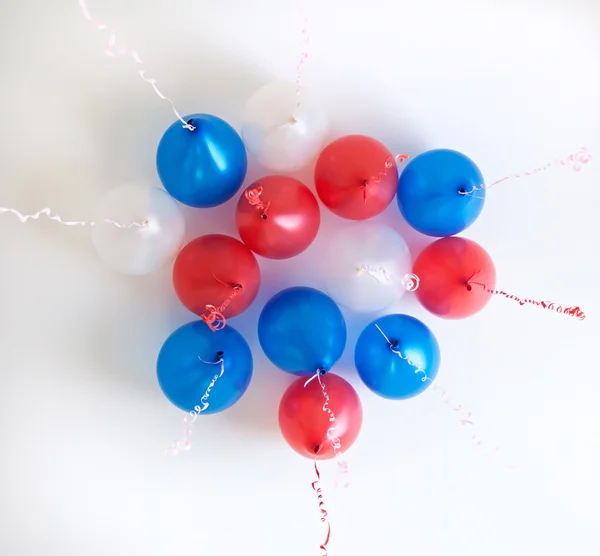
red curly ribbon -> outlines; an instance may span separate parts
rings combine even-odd
[[[543,172],[554,166],[559,165],[565,166],[570,165],[575,172],[581,171],[583,167],[591,163],[593,157],[586,148],[582,147],[576,152],[569,155],[564,159],[557,159],[541,167],[519,174],[513,174],[502,178],[492,183],[488,187],[484,184],[477,186],[473,186],[471,190],[467,191],[462,190],[458,191],[460,195],[470,195],[474,197],[483,198],[473,194],[477,191],[488,189],[505,181],[534,175],[540,172]]]
[[[260,197],[263,192],[262,186],[258,186],[257,188],[247,189],[244,195],[249,204],[257,210],[262,211],[261,217],[266,218],[270,203],[264,204]]]
[[[371,184],[375,184],[380,183],[382,179],[388,175],[388,171],[394,166],[394,160],[400,167],[409,157],[409,155],[405,153],[399,154],[387,158],[384,164],[384,169],[375,176],[363,181],[361,185],[363,189],[364,202],[367,203],[367,187]]]
[[[225,285],[233,289],[233,291],[229,297],[218,307],[208,304],[205,307],[208,313],[200,315],[202,320],[207,324],[212,331],[217,331],[223,329],[226,325],[226,319],[223,313],[225,310],[231,303],[234,298],[242,293],[243,289],[240,284],[226,284],[213,275],[216,280]]]
[[[553,302],[545,301],[538,301],[531,299],[522,299],[512,294],[499,290],[493,290],[489,288],[484,284],[476,281],[468,280],[465,284],[469,291],[473,290],[471,284],[477,285],[483,288],[484,290],[493,295],[500,295],[518,302],[521,307],[526,304],[530,304],[541,308],[570,316],[582,321],[586,318],[585,314],[578,306],[564,307],[561,305],[557,305]]]
[[[328,520],[328,513],[325,507],[323,498],[322,489],[316,485],[320,482],[320,475],[317,464],[316,459],[314,462],[314,466],[317,479],[312,482],[312,489],[316,492],[318,501],[318,506],[321,514],[320,518],[321,522],[326,524],[327,531],[325,540],[320,546],[322,556],[327,556],[328,552],[326,548],[330,540],[331,528],[330,522]]]

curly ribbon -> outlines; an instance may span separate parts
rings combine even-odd
[[[362,265],[357,268],[357,275],[361,275],[365,273],[374,278],[377,282],[381,282],[380,278],[388,282],[392,280],[384,267],[376,267],[372,265]],[[403,276],[401,280],[402,286],[408,291],[414,291],[420,286],[420,279],[415,273],[408,273]]]
[[[561,305],[557,305],[553,302],[545,301],[537,301],[530,299],[522,299],[512,294],[502,291],[489,289],[485,284],[469,279],[465,284],[468,291],[472,290],[471,284],[477,285],[483,288],[487,292],[493,295],[500,295],[518,302],[520,306],[527,304],[535,305],[544,309],[567,315],[582,321],[586,319],[586,315],[578,306],[568,307],[564,307]]]
[[[409,155],[405,153],[388,157],[384,163],[384,169],[375,176],[363,181],[361,184],[363,191],[364,202],[367,203],[367,186],[371,184],[375,184],[380,183],[382,179],[388,175],[388,171],[394,166],[395,161],[400,168],[409,157]]]
[[[225,285],[233,289],[231,295],[218,307],[209,304],[205,305],[205,309],[209,312],[204,314],[200,315],[202,320],[206,323],[213,332],[223,329],[226,325],[226,319],[223,313],[228,306],[230,305],[234,298],[243,292],[243,287],[239,284],[226,284],[213,275],[216,280]]]
[[[513,174],[502,178],[492,183],[488,187],[484,184],[477,186],[473,186],[469,192],[463,189],[459,190],[459,195],[470,195],[477,198],[483,198],[472,194],[478,191],[488,189],[505,181],[513,179],[519,179],[537,174],[537,173],[546,171],[550,168],[557,165],[565,166],[570,165],[575,172],[579,172],[587,165],[591,163],[593,157],[584,146],[577,151],[569,155],[564,159],[558,159],[543,166],[520,174]]]
[[[267,218],[267,212],[270,206],[270,202],[265,205],[260,197],[264,191],[261,185],[256,188],[250,189],[250,188],[245,191],[244,195],[249,204],[257,210],[262,211],[261,216],[262,220]]]
[[[349,486],[349,472],[348,465],[344,458],[341,448],[341,441],[334,432],[339,428],[339,424],[332,409],[329,406],[330,398],[320,377],[326,372],[321,369],[317,369],[316,373],[305,382],[304,388],[315,379],[318,381],[325,401],[321,411],[328,413],[331,425],[328,429],[326,435],[333,448],[339,473],[339,475],[344,477],[344,487]],[[336,486],[338,483],[338,478],[336,478]]]
[[[326,524],[327,531],[325,541],[320,546],[321,556],[327,556],[328,552],[326,548],[330,540],[331,526],[328,517],[328,513],[325,506],[321,487],[316,487],[320,480],[320,475],[316,460],[314,460],[314,466],[317,479],[312,482],[312,487],[317,495],[319,509],[321,514],[320,517],[321,522]]]
[[[136,64],[142,65],[143,63],[136,51],[128,47],[124,46],[115,50],[116,40],[116,35],[114,31],[109,29],[108,26],[92,17],[87,6],[86,0],[78,0],[82,15],[88,21],[99,31],[109,30],[109,38],[105,48],[105,54],[110,57],[120,57],[129,54]],[[183,128],[193,131],[196,127],[185,121],[176,108],[173,101],[165,95],[157,88],[155,79],[146,77],[146,70],[140,68],[137,72],[144,81],[149,84],[160,99],[168,102],[177,118],[183,124]]]
[[[184,416],[183,420],[184,426],[183,438],[176,441],[165,450],[165,454],[175,456],[180,452],[191,450],[191,442],[190,438],[192,434],[193,425],[201,412],[206,410],[209,406],[209,400],[210,393],[217,381],[223,374],[225,369],[223,355],[219,351],[220,358],[214,362],[208,362],[204,360],[198,355],[198,359],[204,363],[214,365],[221,364],[220,372],[214,376],[209,386],[200,400],[200,404],[195,406],[194,409]]]
[[[302,72],[303,66],[308,58],[309,54],[310,39],[308,31],[308,20],[305,13],[303,1],[299,0],[298,3],[298,10],[302,23],[302,27],[301,31],[302,35],[302,51],[296,70],[296,96],[297,98],[296,111],[298,110],[301,104]],[[292,123],[297,123],[298,119],[294,114],[292,117]]]
[[[443,403],[449,407],[460,416],[460,425],[468,425],[472,427],[472,434],[471,439],[474,444],[477,451],[483,455],[490,456],[496,455],[499,451],[498,447],[489,452],[485,452],[483,442],[479,435],[473,420],[473,416],[472,412],[467,410],[461,405],[455,405],[449,398],[446,389],[434,383],[433,390],[440,393]],[[398,341],[391,341],[378,324],[374,324],[389,345],[391,351],[396,354],[410,365],[415,368],[415,374],[422,373],[421,382],[434,382],[427,375],[418,363],[414,363],[408,356],[404,356],[398,349]],[[507,468],[516,469],[516,465],[502,464]]]
[[[92,221],[65,221],[59,216],[51,213],[51,209],[45,208],[31,215],[24,215],[18,211],[12,208],[0,207],[0,214],[12,214],[18,218],[21,223],[25,223],[29,220],[38,220],[41,216],[45,216],[50,220],[55,221],[66,226],[94,226],[99,223]],[[136,222],[132,222],[128,224],[122,224],[113,220],[105,219],[100,222],[108,223],[122,229],[139,228],[145,228],[149,225],[148,221]]]

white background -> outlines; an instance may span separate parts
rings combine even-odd
[[[191,453],[165,460],[162,450],[181,433],[181,413],[161,395],[155,376],[155,358],[167,334],[194,317],[177,302],[169,271],[143,279],[117,275],[96,259],[87,230],[63,227],[47,220],[20,224],[11,214],[0,217],[0,554],[10,556],[317,555],[323,532],[313,491],[311,462],[295,454],[282,440],[276,422],[277,405],[290,377],[265,361],[257,341],[256,318],[269,295],[288,285],[320,285],[316,268],[324,235],[340,221],[323,210],[324,226],[317,243],[296,260],[260,263],[265,280],[251,310],[230,322],[247,337],[255,355],[255,377],[246,395],[230,411],[198,420]],[[356,335],[373,317],[348,315],[348,347],[338,371],[356,386],[364,405],[364,425],[359,439],[347,455],[352,479],[348,490],[334,490],[335,464],[323,463],[325,494],[332,524],[330,555],[387,554],[480,556],[599,555],[597,534],[600,455],[598,241],[600,164],[577,174],[563,167],[491,190],[483,214],[464,235],[482,244],[496,263],[499,287],[516,294],[581,307],[589,315],[585,322],[494,298],[482,313],[463,321],[444,321],[424,312],[410,294],[395,309],[423,318],[439,339],[443,360],[438,379],[455,401],[470,408],[487,447],[501,446],[498,458],[479,456],[469,439],[470,431],[432,390],[406,403],[382,400],[365,389],[351,366]],[[488,182],[547,163],[585,146],[600,159],[600,3],[596,0],[368,0],[305,0],[311,51],[302,79],[327,103],[335,136],[350,132],[373,135],[396,153],[443,147],[458,149],[477,161]],[[132,60],[104,57],[106,36],[81,18],[76,0],[9,0],[1,2],[0,204],[31,213],[47,205],[69,220],[90,219],[100,194],[128,180],[159,184],[154,164],[156,145],[174,116],[137,75]],[[223,117],[238,129],[244,103],[256,88],[272,80],[293,79],[301,50],[301,24],[295,0],[89,0],[90,11],[117,31],[119,43],[134,46],[159,85],[184,113],[204,111]],[[234,234],[233,201],[212,211],[185,209],[189,238],[215,231]],[[381,219],[401,230],[415,256],[430,240],[407,229],[394,202]],[[265,172],[253,166],[250,179]],[[310,181],[311,169],[299,175]]]

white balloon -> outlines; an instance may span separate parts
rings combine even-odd
[[[242,127],[242,138],[248,151],[265,167],[280,172],[290,172],[298,170],[309,164],[316,156],[326,140],[328,131],[328,121],[325,109],[306,88],[301,88],[299,96],[297,85],[293,83],[278,82],[264,86],[253,94],[246,105]]]
[[[184,217],[176,201],[162,189],[135,184],[125,184],[110,191],[103,197],[97,209],[92,234],[93,243],[101,259],[114,269],[127,274],[136,275],[150,274],[175,258],[181,247],[184,239],[185,225]]]
[[[381,311],[399,300],[407,289],[406,277],[411,271],[411,256],[405,241],[396,231],[385,225],[372,222],[361,222],[348,225],[333,234],[326,250],[326,269],[324,273],[328,293],[338,304],[360,313]]]

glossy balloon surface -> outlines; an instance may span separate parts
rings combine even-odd
[[[318,290],[307,287],[292,287],[275,294],[267,303],[261,313],[258,324],[259,341],[263,350],[272,363],[283,370],[298,375],[314,374],[318,368],[328,372],[343,354],[346,341],[346,324],[340,309],[330,297]]]
[[[176,406],[185,411],[192,411],[198,404],[203,408],[204,402],[208,405],[201,411],[200,415],[215,413],[225,410],[238,401],[248,388],[252,377],[253,363],[251,351],[243,337],[231,325],[215,332],[211,331],[203,321],[195,321],[182,326],[175,331],[167,338],[160,351],[157,363],[157,376],[160,387],[167,398]],[[206,398],[202,399],[214,379],[214,384]],[[223,374],[219,362],[223,358]]]
[[[401,213],[409,224],[418,231],[429,236],[440,237],[452,236],[466,229],[476,220],[483,208],[485,199],[485,189],[478,190],[472,194],[466,194],[484,183],[482,174],[473,161],[461,153],[446,149],[439,149],[425,152],[411,160],[402,172],[399,179],[397,200]]]
[[[412,270],[420,279],[420,284],[415,293],[422,306],[432,313],[441,317],[451,319],[466,318],[480,311],[489,301],[492,295],[486,288],[493,290],[497,281],[493,261],[485,250],[475,242],[466,238],[448,237],[436,241],[425,248],[417,258]]]
[[[330,210],[340,217],[353,220],[365,220],[382,212],[391,202],[396,194],[398,182],[398,172],[391,152],[379,141],[364,135],[348,135],[335,140],[324,148],[317,160],[314,173],[314,178],[318,196]]]
[[[367,325],[359,337],[355,349],[355,364],[360,377],[371,390],[382,397],[392,399],[406,399],[418,395],[430,386],[436,377],[440,364],[440,351],[436,338],[428,327],[419,320],[411,316],[402,314],[393,314],[379,318]]]
[[[255,257],[248,247],[239,241],[229,236],[217,234],[212,234],[199,237],[193,240],[182,249],[175,262],[173,270],[173,284],[180,301],[192,312],[200,316],[206,315],[212,306],[227,319],[242,313],[254,300],[260,287],[260,270]]]
[[[335,457],[335,452],[331,442],[327,435],[329,428],[336,427],[331,433],[340,440],[340,451],[344,452],[352,446],[359,434],[362,424],[362,406],[357,393],[351,385],[341,377],[332,373],[328,373],[320,378],[329,399],[328,406],[336,417],[336,424],[331,423],[329,413],[323,411],[323,391],[317,379],[313,380],[305,386],[306,378],[299,378],[289,386],[282,398],[279,408],[279,425],[286,442],[299,454],[312,460],[325,460]]]
[[[247,149],[263,166],[277,172],[293,172],[306,166],[316,157],[326,138],[328,131],[328,122],[326,110],[309,89],[302,87],[298,90],[296,83],[276,82],[265,85],[254,93],[248,101],[243,115],[242,136]]]
[[[175,199],[189,206],[200,208],[214,207],[223,203],[235,195],[243,183],[247,169],[247,157],[245,148],[239,135],[228,123],[218,117],[207,114],[193,114],[185,117],[186,121],[196,128],[192,131],[185,129],[179,121],[171,125],[164,134],[158,146],[156,160],[158,173],[165,188]]]
[[[240,197],[236,210],[236,223],[242,241],[254,252],[265,257],[275,259],[286,259],[297,255],[306,250],[316,237],[320,223],[320,211],[318,203],[311,190],[298,180],[287,176],[273,175],[261,178],[250,185]]]

